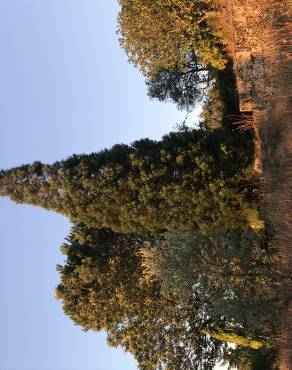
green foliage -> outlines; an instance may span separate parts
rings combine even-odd
[[[118,31],[120,35],[120,44],[127,54],[130,61],[140,68],[143,73],[149,77],[154,77],[158,71],[162,69],[170,71],[178,68],[182,73],[188,63],[188,54],[195,49],[201,63],[220,69],[224,68],[225,62],[225,56],[222,50],[222,45],[223,39],[222,34],[212,27],[207,21],[211,8],[211,2],[204,0],[119,0],[121,10],[118,20],[119,26]]]
[[[109,344],[115,346],[122,346],[126,351],[130,351],[137,360],[140,369],[146,370],[167,369],[173,370],[180,369],[187,369],[209,370],[213,369],[216,359],[221,356],[222,344],[202,333],[201,329],[210,323],[211,319],[197,313],[197,302],[193,299],[189,299],[183,306],[181,301],[173,295],[166,297],[161,293],[160,284],[156,282],[150,282],[143,279],[141,258],[138,252],[143,244],[142,240],[132,235],[116,234],[109,230],[90,229],[82,225],[75,225],[62,250],[67,257],[65,265],[57,267],[62,278],[56,292],[56,297],[62,299],[64,311],[76,324],[80,325],[86,330],[106,330]]]
[[[271,267],[275,260],[272,247],[267,246],[263,233],[252,229],[236,230],[229,231],[221,230],[207,237],[190,231],[186,232],[168,231],[163,238],[153,244],[148,244],[142,251],[143,262],[145,269],[145,274],[151,279],[157,279],[162,282],[162,286],[166,292],[175,292],[183,298],[196,297],[200,302],[201,310],[219,324],[223,319],[224,325],[236,325],[246,328],[255,334],[260,331],[265,323],[272,320],[272,304],[273,300]]]
[[[130,145],[115,145],[112,149],[88,155],[74,155],[66,160],[50,165],[45,165],[39,162],[0,172],[0,194],[9,197],[17,202],[36,205],[66,215],[73,221],[79,221],[96,228],[109,228],[116,232],[144,234],[152,234],[168,228],[171,223],[181,229],[195,228],[205,233],[214,228],[223,227],[228,228],[247,223],[244,213],[246,206],[244,193],[240,183],[245,176],[243,169],[249,162],[249,154],[246,144],[239,141],[237,135],[229,135],[220,129],[209,132],[202,130],[183,130],[185,131],[171,133],[158,142],[147,139],[137,141]]]
[[[205,68],[199,64],[197,57],[194,52],[191,53],[189,53],[188,61],[184,71],[180,70],[179,66],[171,70],[169,70],[162,68],[158,71],[154,77],[146,80],[146,84],[148,91],[148,96],[153,99],[157,99],[162,102],[174,102],[180,110],[184,110],[191,111],[195,106],[199,102],[203,99],[204,93],[209,81],[209,74]]]
[[[178,233],[168,232],[166,236],[156,240],[156,246],[151,248],[149,243],[134,235],[117,234],[108,229],[93,229],[80,224],[73,226],[71,233],[61,248],[66,257],[65,266],[57,266],[61,276],[61,281],[56,290],[56,297],[62,300],[64,312],[78,325],[84,329],[97,331],[106,330],[108,337],[108,343],[113,346],[121,346],[135,356],[141,370],[171,369],[175,370],[180,368],[204,370],[213,369],[216,362],[224,359],[231,365],[245,364],[242,370],[263,369],[265,367],[246,367],[255,364],[268,363],[270,357],[252,352],[232,350],[219,341],[234,342],[242,346],[261,348],[263,341],[255,336],[259,329],[263,312],[259,306],[271,303],[254,297],[251,302],[251,294],[269,294],[269,265],[272,259],[267,250],[263,250],[257,234],[253,231],[242,236],[236,234],[223,237],[217,234],[211,241],[188,232],[179,234],[179,248],[178,246]],[[237,309],[241,313],[237,316],[233,314]],[[244,321],[245,329],[240,329]],[[234,310],[236,304],[241,305]]]
[[[265,347],[258,350],[253,349],[246,347],[238,347],[234,348],[230,348],[225,354],[225,363],[229,365],[229,369],[248,370],[278,370],[276,363],[276,352],[273,348],[269,348]]]
[[[215,85],[210,88],[206,94],[205,99],[200,117],[201,121],[200,123],[202,127],[209,129],[217,129],[222,126],[223,116],[223,103],[220,97],[218,89]]]

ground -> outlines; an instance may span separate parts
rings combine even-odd
[[[292,370],[292,364],[292,23],[292,0],[218,0],[217,4],[222,22],[226,29],[228,52],[234,62],[234,67],[240,101],[240,108],[242,112],[253,112],[254,121],[256,152],[254,167],[262,184],[262,201],[261,208],[264,219],[273,236],[273,240],[280,254],[280,262],[275,269],[278,280],[278,293],[282,300],[283,313],[281,318],[282,326],[278,332],[279,364],[280,370]]]

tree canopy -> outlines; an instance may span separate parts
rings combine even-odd
[[[152,249],[150,242],[131,234],[119,234],[107,229],[96,229],[87,227],[83,224],[75,224],[61,249],[66,258],[64,265],[57,267],[61,280],[56,290],[56,298],[62,300],[64,312],[77,324],[85,330],[106,331],[109,345],[120,346],[133,354],[141,369],[150,370],[164,369],[211,370],[218,361],[225,360],[232,364],[246,364],[240,368],[248,370],[255,369],[251,364],[258,359],[264,363],[269,358],[271,350],[264,346],[258,355],[248,348],[241,350],[232,350],[223,343],[233,337],[250,342],[250,335],[256,336],[267,318],[269,295],[267,270],[271,261],[270,254],[263,258],[265,251],[259,246],[260,238],[251,232],[241,235],[217,236],[211,241],[188,232],[178,234],[172,231],[152,239]],[[212,337],[214,332],[221,333],[218,341]],[[149,268],[153,268],[154,274],[149,274]],[[247,272],[247,281],[243,278]]]
[[[243,189],[239,184],[244,176],[243,168],[249,163],[248,147],[234,135],[229,136],[220,130],[210,132],[202,130],[185,130],[166,135],[160,142],[147,139],[137,141],[130,145],[115,145],[112,149],[86,155],[74,155],[66,160],[47,165],[37,162],[12,169],[0,172],[0,194],[9,197],[17,202],[36,205],[66,215],[73,221],[79,221],[96,228],[109,228],[116,232],[144,234],[151,234],[168,228],[172,222],[179,228],[195,228],[204,232],[215,227],[232,227],[236,224],[245,224],[244,209],[245,205]]]
[[[196,54],[193,52],[188,55],[187,64],[182,72],[178,66],[170,70],[162,68],[158,71],[156,75],[150,78],[146,79],[146,84],[148,91],[148,96],[153,99],[153,98],[163,102],[168,101],[175,103],[180,110],[185,110],[189,111],[194,108],[197,103],[203,99],[204,94],[209,82],[209,74],[205,67],[199,64]]]
[[[100,230],[88,228],[80,224],[74,226],[71,233],[62,249],[66,257],[65,265],[58,267],[61,277],[61,281],[56,291],[56,297],[62,300],[65,313],[72,318],[75,323],[82,326],[86,330],[106,330],[109,344],[115,346],[121,346],[132,353],[138,362],[139,368],[144,370],[169,369],[186,369],[211,370],[222,353],[223,344],[203,333],[202,329],[209,325],[211,320],[202,314],[198,315],[196,300],[191,298],[184,305],[173,293],[166,296],[162,294],[159,282],[150,281],[143,278],[143,269],[141,257],[138,252],[143,244],[143,240],[132,235],[117,234],[107,229]]]
[[[154,76],[162,69],[167,70],[173,70],[177,68],[183,72],[188,63],[188,54],[195,49],[202,63],[206,65],[210,65],[215,68],[223,68],[225,64],[225,60],[222,52],[222,34],[206,23],[207,15],[211,8],[211,1],[205,0],[119,0],[121,7],[121,11],[118,18],[118,32],[120,36],[120,44],[127,54],[130,62],[134,63],[147,77]]]
[[[205,236],[192,231],[183,231],[171,230],[165,233],[163,237],[145,245],[141,250],[142,259],[145,269],[145,273],[149,278],[157,279],[162,283],[162,288],[168,292],[175,292],[183,298],[196,297],[204,314],[211,317],[213,321],[218,323],[222,320],[224,325],[248,328],[250,334],[257,334],[262,329],[265,322],[270,321],[273,315],[272,304],[273,299],[272,282],[272,266],[275,261],[274,250],[268,243],[262,230],[256,231],[249,228],[243,230],[218,230],[211,235]]]

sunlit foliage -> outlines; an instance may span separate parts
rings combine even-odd
[[[39,162],[0,172],[0,194],[8,196],[17,202],[36,205],[66,215],[73,221],[79,221],[96,228],[109,228],[116,232],[144,234],[152,234],[168,228],[171,223],[182,229],[195,228],[204,233],[215,227],[230,228],[247,222],[244,211],[246,207],[244,187],[240,184],[245,175],[243,169],[249,162],[248,146],[236,135],[230,135],[220,130],[210,132],[202,130],[192,130],[184,129],[180,132],[174,132],[166,136],[160,142],[147,139],[137,141],[130,145],[116,145],[111,149],[88,155],[74,155],[65,160],[47,166]]]
[[[202,63],[219,69],[224,67],[225,63],[224,53],[222,53],[222,34],[207,23],[208,14],[212,8],[210,0],[119,0],[121,7],[121,11],[118,17],[120,41],[121,45],[127,54],[130,62],[134,63],[143,73],[149,77],[154,77],[160,69],[169,70],[173,70],[177,68],[183,73],[188,63],[188,53],[195,50]]]

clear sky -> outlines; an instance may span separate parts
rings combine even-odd
[[[125,56],[120,49],[115,31],[118,8],[116,0],[0,0],[0,123],[1,127],[0,148],[0,168],[4,169],[37,160],[49,163],[75,153],[90,153],[119,142],[129,142],[142,137],[159,138],[183,120],[185,114],[177,111],[174,106],[148,101],[142,76],[128,64]],[[63,314],[60,302],[55,301],[53,296],[59,278],[54,268],[64,260],[58,248],[69,231],[69,222],[63,217],[34,207],[19,206],[2,197],[0,201],[1,262],[0,275],[1,294],[0,317],[0,370],[128,370],[137,369],[134,360],[120,350],[106,347],[105,334],[85,333]]]

